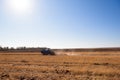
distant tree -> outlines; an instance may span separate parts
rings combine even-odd
[[[23,47],[24,51],[26,48],[27,47]]]
[[[3,49],[1,45],[0,48],[1,51]]]
[[[9,50],[9,47],[4,47],[4,50]]]

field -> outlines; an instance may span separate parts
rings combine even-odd
[[[39,54],[41,53],[26,53],[28,52],[20,53],[14,53],[16,52],[10,53],[0,53],[0,80],[120,80],[120,52],[75,52],[70,52],[64,53],[66,52],[61,52],[57,53],[60,55],[52,56],[44,56]]]

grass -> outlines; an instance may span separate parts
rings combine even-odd
[[[10,53],[6,54],[2,53],[0,55],[0,80],[119,80],[120,78],[120,52],[110,52],[110,56],[108,52],[103,56],[103,53],[97,52],[93,53],[85,53],[88,55],[81,55],[69,56],[65,55],[49,56],[43,56],[38,53]],[[94,55],[90,56],[90,54],[97,54],[99,55]],[[111,54],[116,54],[112,56],[111,55]],[[81,53],[76,53],[79,54]],[[82,52],[81,54],[83,54]]]

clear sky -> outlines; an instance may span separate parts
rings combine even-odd
[[[3,46],[16,47],[20,46],[35,47],[41,47],[60,48],[90,48],[95,47],[93,48],[100,47],[120,47],[120,0],[0,0],[0,45]]]

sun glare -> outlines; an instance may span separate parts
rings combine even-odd
[[[8,9],[13,13],[21,14],[22,13],[29,13],[33,10],[34,4],[34,0],[6,0],[7,9]]]

